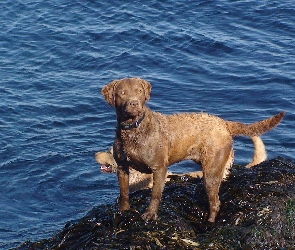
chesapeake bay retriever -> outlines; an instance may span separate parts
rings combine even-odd
[[[152,182],[152,174],[148,174],[142,173],[138,171],[131,167],[129,170],[129,188],[130,192],[133,192],[139,190],[148,188],[152,188],[153,183]],[[104,173],[117,173],[118,167],[113,155],[113,147],[111,147],[109,151],[104,151],[95,153],[95,158],[97,162],[101,165],[101,171]],[[266,160],[267,156],[264,144],[260,137],[255,136],[252,138],[254,145],[254,154],[252,162],[245,167],[249,168],[262,162],[262,161]],[[184,174],[174,174],[168,171],[167,174],[166,181],[169,181],[171,179],[169,177],[173,175],[182,176],[201,177],[203,176],[202,171],[194,171],[196,172],[191,172]]]
[[[216,116],[205,113],[182,113],[171,115],[165,115],[158,112],[151,111],[146,104],[150,97],[151,89],[151,83],[139,78],[125,78],[127,79],[115,80],[102,88],[102,93],[109,105],[114,106],[116,111],[117,119],[116,137],[114,143],[114,157],[118,165],[118,177],[120,188],[120,202],[119,207],[121,211],[130,209],[129,200],[129,167],[131,166],[138,171],[149,174],[153,173],[153,186],[150,204],[141,217],[145,220],[157,220],[157,214],[164,186],[168,166],[177,162],[190,159],[201,164],[205,186],[208,197],[210,210],[208,221],[214,222],[220,209],[219,188],[221,183],[233,161],[233,136],[244,135],[252,137],[261,135],[277,126],[284,117],[284,111],[268,119],[247,125],[240,122],[226,121]]]

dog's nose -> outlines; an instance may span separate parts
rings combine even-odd
[[[139,101],[137,100],[133,100],[129,102],[129,104],[130,106],[135,107],[139,106]]]

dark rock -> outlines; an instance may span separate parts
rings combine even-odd
[[[220,189],[221,209],[215,224],[207,222],[208,210],[208,201],[201,178],[171,176],[171,180],[166,185],[160,207],[158,221],[144,222],[140,216],[148,205],[150,196],[150,189],[142,190],[131,194],[131,206],[133,210],[119,213],[117,205],[100,206],[94,209],[85,217],[77,221],[70,223],[59,233],[51,238],[36,242],[26,242],[17,249],[140,249],[236,249],[250,250],[255,249],[295,249],[295,163],[279,157],[272,160],[264,162],[250,169],[235,165],[231,168],[231,173]]]

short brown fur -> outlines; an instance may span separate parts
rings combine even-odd
[[[129,188],[130,192],[134,192],[139,190],[148,188],[152,188],[153,182],[152,183],[153,178],[152,174],[147,174],[137,171],[131,167],[130,169],[129,167]],[[97,162],[101,165],[105,167],[105,166],[109,168],[108,172],[113,173],[117,173],[118,167],[115,160],[113,156],[113,148],[111,147],[112,148],[108,151],[98,152],[95,154],[95,158]],[[184,174],[174,174],[170,172],[167,172],[167,174],[165,182],[169,181],[170,180],[170,176],[190,176],[195,178],[197,177],[201,177],[203,176],[202,171],[194,171],[196,172],[191,172]]]
[[[138,191],[139,190],[148,188],[152,188],[153,183],[152,182],[152,174],[148,174],[137,171],[131,167],[129,170],[129,186],[130,192]],[[113,155],[113,147],[111,147],[109,151],[104,151],[95,153],[95,157],[96,161],[100,164],[103,172],[112,173],[117,173],[118,167]],[[247,164],[245,168],[249,168],[253,166],[258,164],[267,159],[267,156],[264,144],[260,137],[254,136],[252,138],[254,146],[254,155],[251,163]],[[170,172],[167,172],[166,182],[170,180],[170,176],[174,175],[181,176],[190,176],[195,178],[198,177],[203,177],[202,171],[197,171],[193,172],[189,172],[184,174],[174,174]]]
[[[219,194],[219,188],[222,180],[233,161],[233,137],[239,135],[246,135],[251,137],[258,136],[274,128],[284,117],[284,112],[265,120],[248,125],[237,122],[226,121],[216,116],[205,113],[183,113],[172,115],[166,115],[151,111],[145,104],[150,99],[151,83],[139,78],[128,78],[120,80],[116,80],[107,85],[102,89],[102,93],[106,100],[111,106],[115,106],[118,123],[114,146],[114,157],[118,165],[118,176],[120,187],[120,211],[130,209],[129,200],[129,170],[130,166],[143,173],[153,173],[153,184],[151,200],[147,210],[142,216],[144,220],[157,219],[157,214],[163,190],[168,166],[177,162],[189,159],[202,164],[205,187],[208,195],[210,210],[208,221],[214,222],[219,211],[220,205]],[[122,129],[121,125],[135,124],[143,118],[140,125],[131,129]]]

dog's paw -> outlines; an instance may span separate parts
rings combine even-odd
[[[141,215],[143,216],[141,216],[143,220],[147,221],[156,220],[158,219],[158,216],[156,212],[154,212],[146,211],[146,212]]]

